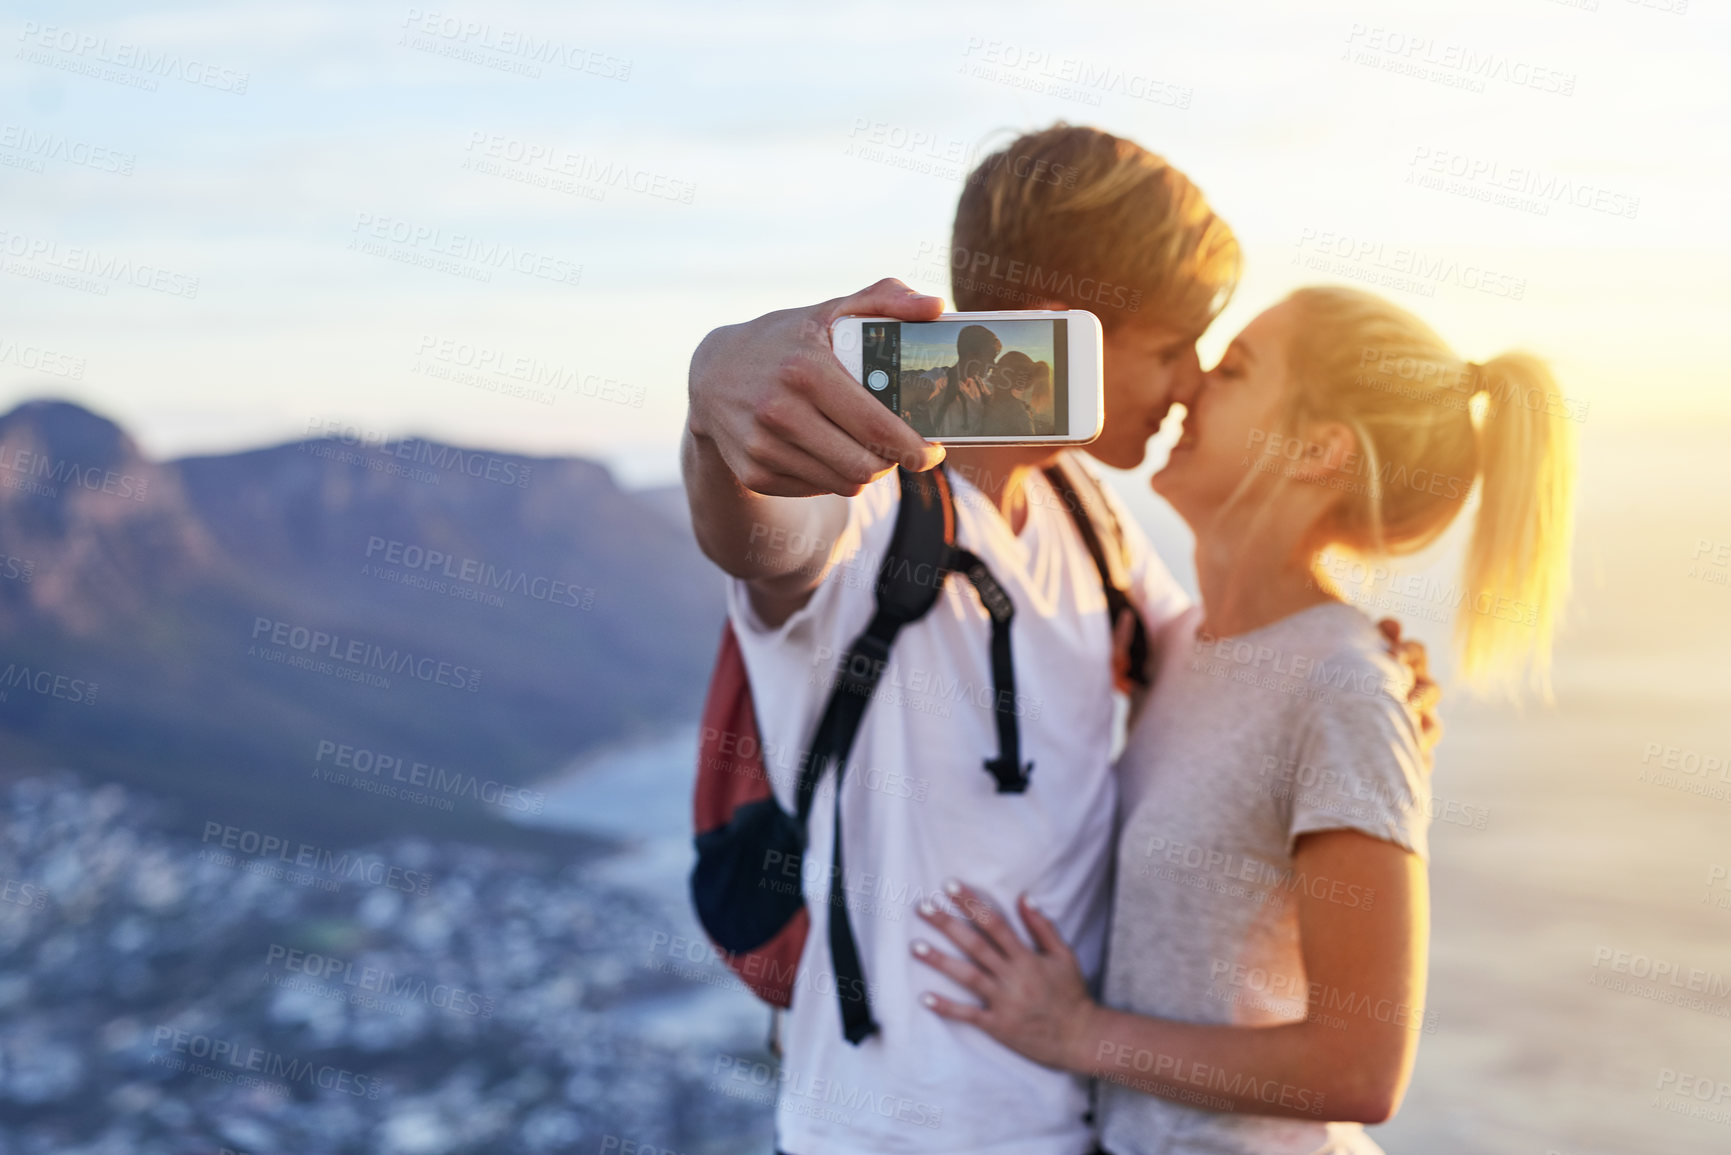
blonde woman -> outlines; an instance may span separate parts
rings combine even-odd
[[[1458,632],[1464,675],[1481,683],[1547,682],[1552,626],[1566,591],[1574,457],[1560,391],[1542,362],[1521,354],[1468,364],[1414,316],[1360,290],[1302,289],[1249,324],[1210,373],[1168,463],[1152,482],[1194,529],[1202,602],[1164,632],[1158,675],[1121,760],[1121,820],[1112,926],[1102,1000],[1091,997],[1068,945],[1025,895],[1017,905],[1028,937],[971,888],[951,882],[954,909],[921,912],[949,942],[915,941],[913,954],[938,972],[924,1003],[938,1015],[972,1024],[1038,1064],[1099,1077],[1099,1143],[1111,1154],[1378,1152],[1361,1127],[1393,1116],[1406,1088],[1422,1027],[1428,928],[1427,847],[1429,768],[1403,698],[1411,675],[1389,657],[1376,628],[1329,585],[1320,558],[1330,548],[1367,556],[1409,553],[1436,539],[1477,494]]]

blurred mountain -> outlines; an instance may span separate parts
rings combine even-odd
[[[414,439],[378,442],[338,434],[228,455],[151,462],[117,424],[70,403],[34,401],[0,418],[0,770],[61,766],[143,785],[188,800],[190,821],[272,820],[334,834],[457,833],[492,819],[491,802],[523,808],[522,787],[583,751],[695,716],[722,615],[721,586],[663,493],[646,498],[620,489],[602,466],[583,460],[485,452]]]

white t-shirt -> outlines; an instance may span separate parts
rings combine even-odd
[[[1418,1008],[1368,1004],[1361,995],[1312,984],[1305,973],[1298,924],[1299,891],[1353,909],[1372,909],[1375,891],[1295,869],[1294,853],[1300,835],[1334,829],[1355,829],[1426,857],[1431,771],[1406,700],[1413,682],[1370,620],[1353,607],[1328,601],[1239,636],[1198,641],[1199,608],[1184,614],[1163,637],[1157,678],[1119,761],[1123,811],[1104,1002],[1117,1009],[1189,1023],[1258,1026],[1303,1020],[1314,999],[1318,1014],[1343,1020],[1361,1014],[1420,1028]],[[1178,1068],[1195,1091],[1183,1104],[1134,1089],[1153,1058],[1120,1052],[1121,1077],[1100,1084],[1101,1142],[1115,1155],[1380,1155],[1359,1124],[1331,1122],[1327,1099],[1305,1086],[1249,1082],[1249,1074],[1193,1063]],[[1210,1110],[1215,1087],[1228,1087],[1312,1116],[1296,1118]]]
[[[999,794],[983,762],[998,755],[990,658],[990,619],[965,575],[951,575],[930,613],[900,633],[856,739],[842,796],[846,897],[879,1033],[855,1047],[843,1037],[828,939],[827,914],[835,777],[826,773],[814,800],[803,884],[811,925],[783,1032],[784,1055],[777,1117],[778,1147],[791,1155],[880,1155],[890,1152],[996,1155],[1078,1155],[1091,1149],[1088,1081],[1038,1066],[968,1026],[943,1020],[917,1002],[924,990],[967,999],[968,993],[910,955],[913,939],[942,939],[916,916],[917,904],[955,877],[978,887],[1007,910],[1024,890],[1055,920],[1092,978],[1099,973],[1105,935],[1116,784],[1111,768],[1114,703],[1110,634],[1100,576],[1068,515],[1042,474],[1028,478],[1028,519],[1019,537],[978,490],[952,471],[959,543],[982,558],[1014,602],[1013,646],[1022,759],[1034,765],[1025,794]],[[729,611],[746,663],[771,780],[781,805],[792,811],[799,764],[828,695],[835,665],[872,616],[876,573],[894,526],[900,482],[893,472],[851,500],[831,571],[807,605],[776,630],[760,625],[743,582],[730,583]],[[1152,632],[1182,613],[1188,600],[1120,506],[1116,509],[1131,553],[1131,598]]]

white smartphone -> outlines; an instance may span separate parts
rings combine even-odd
[[[846,369],[883,403],[928,440],[957,445],[1084,444],[1099,436],[1103,420],[1102,328],[1097,317],[1085,310],[946,313],[930,322],[905,322],[883,317],[842,316],[831,325],[832,348]]]

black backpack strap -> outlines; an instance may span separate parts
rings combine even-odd
[[[1033,766],[1031,762],[1024,766],[1020,761],[1017,702],[1011,644],[1011,626],[1015,612],[1011,600],[981,559],[969,551],[957,547],[953,550],[954,568],[969,578],[992,619],[991,650],[995,718],[999,744],[998,758],[985,761],[985,769],[995,778],[998,793],[1022,793],[1026,791]]]
[[[874,617],[842,658],[835,682],[803,766],[797,792],[797,818],[803,836],[819,780],[832,764],[835,770],[835,820],[829,888],[828,935],[845,1038],[856,1045],[877,1032],[846,900],[841,830],[841,788],[851,748],[900,629],[929,613],[951,571],[965,571],[992,619],[992,661],[999,755],[984,763],[1002,792],[1020,793],[1026,789],[1032,764],[1021,766],[1010,631],[1015,609],[1007,594],[979,557],[957,546],[954,497],[943,469],[920,473],[900,470],[901,498],[891,541],[877,575]]]
[[[880,1030],[872,1015],[868,992],[850,920],[843,881],[841,795],[846,763],[866,708],[881,677],[891,647],[901,628],[923,616],[935,603],[949,571],[955,532],[953,497],[943,470],[915,473],[900,470],[902,493],[891,542],[879,569],[874,617],[843,657],[835,683],[802,768],[797,795],[797,818],[803,836],[819,779],[832,763],[835,771],[835,819],[829,891],[828,936],[845,1038],[856,1045]]]
[[[902,495],[892,538],[879,569],[873,618],[842,658],[832,690],[801,771],[796,798],[797,817],[802,828],[806,825],[817,785],[831,760],[840,768],[850,752],[865,709],[882,674],[891,647],[901,628],[923,616],[937,600],[951,566],[950,554],[955,537],[955,512],[947,476],[941,469],[916,474],[900,469]]]
[[[1110,535],[1110,549],[1103,541],[1095,518],[1070,479],[1070,472],[1061,464],[1053,464],[1042,470],[1074,522],[1099,573],[1106,598],[1111,632],[1114,643],[1125,614],[1132,620],[1128,658],[1128,677],[1144,688],[1150,684],[1147,669],[1149,642],[1146,627],[1128,596],[1129,570],[1121,525],[1097,478],[1085,468],[1080,470],[1086,477],[1102,522]]]

